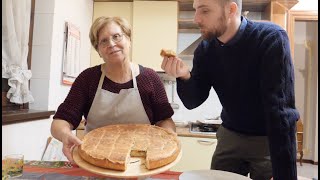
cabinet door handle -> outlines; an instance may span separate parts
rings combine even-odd
[[[216,142],[214,141],[202,140],[198,140],[196,141],[200,144],[207,145],[212,145]]]

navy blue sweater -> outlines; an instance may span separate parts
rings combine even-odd
[[[193,67],[191,71],[191,78],[186,81],[177,78],[177,88],[178,94],[186,108],[191,109],[199,106],[208,98],[211,87],[216,91],[223,108],[221,113],[222,123],[224,127],[237,132],[257,136],[268,136],[269,140],[272,165],[274,179],[289,180],[296,179],[296,145],[295,134],[296,122],[299,118],[299,114],[295,106],[294,85],[294,74],[290,51],[288,36],[282,28],[274,24],[267,22],[253,22],[242,17],[242,21],[239,29],[236,35],[226,44],[222,44],[216,39],[209,41],[202,41],[194,52]]]

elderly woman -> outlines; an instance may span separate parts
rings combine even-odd
[[[78,76],[73,84],[69,93],[65,100],[59,107],[53,118],[51,129],[52,135],[63,143],[63,152],[69,161],[73,161],[71,154],[71,148],[75,145],[80,145],[81,141],[70,131],[77,128],[83,116],[86,120],[85,130],[88,132],[96,128],[112,124],[137,123],[148,124],[152,124],[175,131],[175,126],[171,118],[173,114],[173,110],[168,101],[163,84],[154,70],[132,63],[129,55],[131,46],[131,30],[129,25],[125,19],[118,17],[100,17],[95,20],[91,28],[89,37],[92,45],[96,50],[104,61],[104,63],[100,65],[86,69]]]

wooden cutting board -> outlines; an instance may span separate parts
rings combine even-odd
[[[78,152],[78,147],[75,147],[73,151],[73,158],[76,164],[80,167],[88,171],[96,174],[110,177],[123,178],[147,177],[169,170],[172,167],[178,163],[182,156],[182,152],[181,150],[175,161],[165,166],[156,169],[150,170],[148,170],[145,166],[145,158],[139,157],[132,157],[130,158],[130,162],[128,165],[127,170],[123,171],[119,171],[107,169],[95,166],[89,163],[82,159]]]

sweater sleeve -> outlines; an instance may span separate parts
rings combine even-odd
[[[151,82],[152,89],[150,99],[151,97],[151,106],[153,114],[153,119],[151,120],[151,124],[156,124],[156,122],[169,118],[171,118],[174,113],[174,112],[168,100],[168,99],[163,83],[162,83],[160,78],[153,69],[148,69],[148,77],[150,84]]]
[[[297,179],[296,160],[296,142],[295,135],[296,121],[299,117],[297,111],[295,110],[294,97],[294,75],[292,62],[290,52],[289,41],[286,33],[282,30],[278,30],[268,37],[265,41],[265,46],[260,48],[265,48],[266,50],[264,54],[261,66],[261,90],[264,113],[264,118],[266,118],[267,135],[268,135],[274,180],[283,180],[281,179],[293,180]]]
[[[208,79],[203,68],[203,61],[205,57],[204,46],[204,42],[203,40],[194,52],[193,67],[191,71],[191,76],[189,80],[182,80],[179,78],[177,78],[177,91],[180,98],[184,105],[187,109],[192,109],[197,107],[200,105],[208,98],[211,87]]]
[[[63,103],[59,106],[56,113],[53,118],[54,119],[61,119],[65,120],[73,125],[73,128],[76,129],[79,125],[82,119],[83,113],[84,113],[84,109],[89,101],[88,79],[89,79],[90,75],[89,68],[81,73],[80,74],[76,79],[72,85],[72,86],[66,98]]]

